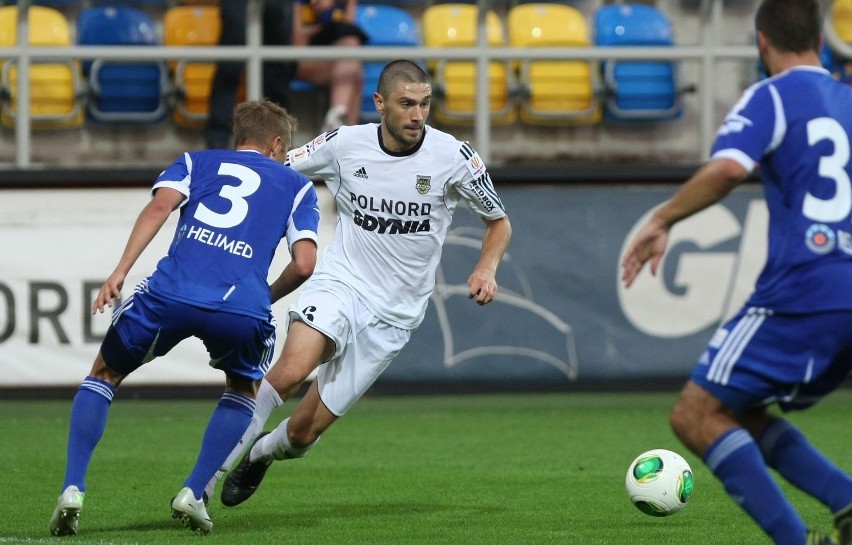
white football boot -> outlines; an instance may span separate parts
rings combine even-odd
[[[200,533],[207,534],[212,530],[213,524],[207,513],[203,500],[196,500],[190,487],[184,487],[171,502],[171,514],[172,518],[179,519],[183,522],[184,526]]]
[[[78,530],[79,515],[81,514],[85,494],[78,489],[77,486],[71,485],[66,488],[58,498],[56,507],[51,517],[49,525],[50,531],[52,535],[57,536],[76,535]]]

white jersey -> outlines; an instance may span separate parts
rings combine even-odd
[[[428,300],[434,288],[436,271],[455,207],[463,199],[473,212],[486,219],[497,219],[506,215],[480,157],[468,144],[429,126],[425,126],[425,138],[412,151],[396,154],[383,148],[378,123],[343,127],[319,136],[307,144],[288,153],[288,162],[292,168],[310,177],[321,177],[335,197],[338,211],[338,222],[332,243],[323,252],[312,279],[333,279],[344,283],[357,292],[374,314],[386,322],[404,329],[415,329],[424,318]]]

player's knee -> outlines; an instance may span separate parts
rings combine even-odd
[[[696,416],[691,409],[691,405],[681,397],[674,405],[671,410],[669,417],[669,423],[671,428],[677,436],[683,438],[691,428],[694,428]]]

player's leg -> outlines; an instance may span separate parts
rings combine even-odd
[[[277,397],[282,403],[294,395],[307,378],[320,363],[329,359],[334,351],[335,343],[319,331],[305,324],[302,320],[294,317],[291,322],[281,355],[266,375],[264,382],[272,387],[272,392],[267,394],[267,398]],[[224,505],[233,506],[243,502],[254,493],[272,461],[272,457],[261,460],[253,458],[253,449],[249,448],[238,465],[227,478],[222,489],[221,500]],[[240,443],[254,447],[266,434],[259,434],[276,405],[276,403],[265,403],[263,412],[257,410],[249,430],[243,437]],[[233,451],[228,461],[232,463]],[[248,438],[249,433],[256,434]]]
[[[674,432],[691,451],[700,457],[722,483],[727,492],[761,527],[778,545],[804,545],[808,530],[804,522],[786,498],[764,463],[760,450],[748,431],[740,425],[730,410],[718,399],[691,380],[684,388],[672,411],[671,422]]]
[[[346,319],[338,319],[317,311],[309,318],[303,312],[302,317],[310,320],[313,325],[322,324],[325,331],[337,331],[329,338],[337,339],[334,346],[339,347],[330,361],[319,367],[316,379],[290,418],[277,427],[275,431],[257,440],[234,471],[228,477],[223,488],[222,501],[227,505],[236,505],[251,496],[259,485],[273,460],[299,458],[313,446],[324,431],[357,402],[407,343],[412,333],[383,322],[372,315],[356,296],[344,290],[333,295],[340,301],[346,301],[340,308],[346,308]],[[356,332],[346,344],[347,334],[350,330]],[[319,305],[311,309],[325,308]]]
[[[801,545],[806,542],[807,526],[784,495],[767,467],[757,444],[740,419],[745,414],[758,415],[778,391],[785,378],[773,375],[786,365],[798,370],[800,357],[792,355],[797,347],[790,344],[797,330],[792,324],[760,309],[745,309],[717,331],[672,410],[671,423],[675,432],[688,448],[701,457],[732,497],[778,545]]]
[[[823,454],[790,422],[782,418],[770,417],[754,422],[747,412],[742,420],[757,439],[767,464],[778,472],[787,481],[826,505],[834,515],[841,545],[852,545],[852,478]],[[796,318],[797,327],[803,334],[799,343],[809,364],[804,381],[788,385],[779,404],[785,410],[805,409],[833,391],[847,378],[852,367],[852,312],[832,312]]]
[[[180,519],[187,528],[205,534],[212,530],[213,525],[206,508],[205,486],[239,441],[251,421],[255,405],[255,382],[250,380],[239,380],[229,376],[227,388],[210,418],[203,436],[201,448],[195,466],[177,496],[171,500],[172,517]]]
[[[72,403],[68,442],[65,481],[49,524],[50,533],[57,536],[77,534],[86,488],[85,482],[88,466],[97,445],[103,435],[111,402],[124,376],[108,367],[100,350],[89,374],[81,383]],[[109,341],[115,342],[116,333],[110,328]]]

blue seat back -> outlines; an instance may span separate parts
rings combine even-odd
[[[84,63],[84,72],[88,78],[90,93],[87,111],[91,118],[98,121],[115,122],[150,122],[163,120],[167,112],[166,103],[167,74],[165,62],[137,62],[89,60]],[[78,45],[112,45],[121,46],[160,45],[155,22],[150,15],[139,9],[127,6],[103,6],[87,8],[81,11],[77,19]]]
[[[682,110],[678,87],[677,65],[671,61],[619,61],[609,60],[601,63],[602,78],[609,97],[605,102],[604,116],[609,120],[646,122],[674,119],[680,117]],[[674,46],[674,39],[671,24],[667,17],[656,7],[642,4],[615,4],[600,7],[595,16],[595,43],[599,46],[627,47],[632,46]]]
[[[369,36],[368,46],[408,46],[415,47],[420,45],[421,39],[419,29],[415,20],[409,11],[397,6],[382,4],[360,4],[357,9],[356,22]],[[361,117],[362,121],[378,121],[379,116],[375,109],[373,95],[377,88],[380,73],[386,62],[363,62],[363,83]]]

